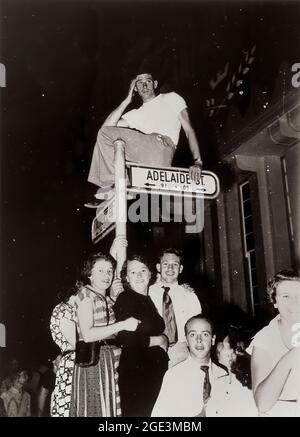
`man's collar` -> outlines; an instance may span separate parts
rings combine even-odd
[[[144,102],[142,99],[142,106],[147,105],[147,104],[152,102],[160,96],[162,94],[158,94],[156,95],[150,100]]]
[[[211,375],[212,374],[215,379],[218,379],[223,377],[228,376],[228,371],[216,363],[211,360],[211,357],[207,363],[200,363],[198,360],[194,359],[189,353],[189,357],[186,359],[192,362],[195,367],[200,367],[201,365],[205,365],[209,367],[209,371]]]
[[[171,283],[164,283],[161,281],[157,281],[159,282],[156,282],[157,285],[161,287],[170,287],[168,288],[172,289],[172,287],[178,286],[178,281]]]

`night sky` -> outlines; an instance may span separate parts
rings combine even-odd
[[[299,62],[299,5],[289,2],[229,2],[143,1],[137,2],[119,1],[63,1],[1,0],[0,4],[1,26],[1,51],[0,60],[6,67],[6,88],[0,88],[1,104],[1,306],[0,320],[7,328],[7,350],[10,354],[33,358],[39,361],[56,352],[48,331],[50,314],[59,291],[74,284],[77,269],[86,254],[93,249],[90,237],[90,227],[94,212],[83,207],[87,175],[92,151],[97,131],[108,114],[125,97],[130,80],[141,63],[156,65],[163,91],[174,90],[184,96],[188,103],[196,132],[201,139],[201,148],[207,169],[215,169],[217,150],[205,102],[211,95],[210,81],[230,61],[231,74],[239,64],[243,51],[256,45],[255,64],[247,79],[243,101],[232,100],[245,113],[250,103],[248,94],[253,86],[264,88],[271,96],[281,62]],[[177,157],[177,164],[187,165],[189,157],[183,153]],[[215,122],[226,125],[226,109]],[[109,246],[109,237],[100,248]]]

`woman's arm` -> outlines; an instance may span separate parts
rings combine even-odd
[[[159,346],[164,350],[167,352],[168,350],[169,343],[168,339],[166,335],[163,334],[159,336],[151,336],[150,339],[149,347],[155,346]]]
[[[133,315],[141,320],[140,324],[135,332],[127,332],[123,331],[119,333],[118,337],[121,344],[127,348],[132,349],[141,348],[143,349],[148,347],[150,342],[150,337],[149,333],[145,329],[145,319],[139,308],[136,308],[134,297],[130,293],[124,292],[118,296],[117,300],[113,308],[116,316],[117,321],[121,321]]]
[[[156,318],[156,309],[151,309],[152,302],[149,302],[149,308],[150,314],[153,312],[152,318],[149,314],[148,317],[141,317],[141,322],[138,328],[135,332],[126,332],[124,331],[119,334],[120,343],[128,348],[145,348],[155,346],[160,346],[166,351],[168,347],[168,341],[166,336],[162,335],[150,335],[150,333],[155,333],[160,334],[164,328],[164,324],[163,320],[158,313]],[[142,316],[142,314],[137,314],[130,296],[124,293],[118,297],[118,298],[114,308],[117,320],[121,320],[130,315],[133,314]]]
[[[256,404],[259,412],[261,413],[268,412],[276,403],[283,389],[292,367],[295,361],[299,356],[300,348],[295,348],[284,355],[278,362],[274,368],[270,365],[271,361],[270,356],[265,351],[254,345],[251,361],[252,383],[252,387]]]
[[[65,337],[69,344],[71,349],[75,349],[76,337],[76,326],[74,322],[64,317],[60,320],[60,329],[64,337]]]
[[[80,330],[82,334],[83,339],[86,343],[90,342],[104,339],[118,333],[123,330],[130,331],[135,331],[140,321],[132,317],[126,319],[108,326],[98,327],[92,326],[94,325],[93,312],[92,302],[90,298],[85,298],[79,303],[77,312],[79,323]]]

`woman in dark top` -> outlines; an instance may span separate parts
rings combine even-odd
[[[142,321],[135,332],[129,332],[123,331],[119,333],[119,339],[122,345],[122,351],[119,369],[119,384],[123,417],[149,417],[159,392],[164,374],[168,366],[168,360],[167,349],[168,345],[167,338],[163,334],[165,325],[148,294],[149,285],[152,275],[147,263],[140,256],[133,256],[125,262],[121,272],[121,277],[125,291],[119,295],[114,308],[117,322],[132,316]]]

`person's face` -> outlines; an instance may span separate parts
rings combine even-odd
[[[164,283],[171,284],[177,282],[179,274],[182,272],[183,267],[180,263],[180,259],[177,255],[170,253],[165,253],[161,259],[159,264],[156,265],[157,269],[161,276],[161,281]]]
[[[295,323],[300,322],[300,281],[284,280],[277,285],[276,294],[276,302],[274,305],[278,310],[282,318]]]
[[[142,98],[143,102],[146,102],[154,98],[156,94],[155,93],[155,88],[156,90],[158,84],[157,81],[153,81],[152,75],[150,74],[141,74],[136,77],[135,88],[134,88],[138,93],[141,98]]]
[[[147,294],[147,289],[151,276],[151,272],[145,264],[137,260],[133,260],[128,262],[127,270],[127,274],[126,278],[131,288],[136,292],[142,294]]]
[[[25,371],[21,371],[19,377],[18,381],[21,386],[23,386],[28,380],[28,373]]]
[[[224,338],[223,342],[218,342],[216,346],[217,356],[219,363],[223,365],[228,369],[230,369],[232,365],[236,358],[236,355],[234,351],[231,347],[229,341],[228,336]]]
[[[190,322],[187,326],[187,333],[186,337],[190,354],[194,358],[198,360],[205,361],[209,361],[211,348],[215,341],[215,337],[212,333],[212,329],[210,323],[203,319],[195,319]]]
[[[90,278],[90,282],[93,287],[100,290],[101,291],[106,291],[110,286],[112,282],[114,273],[112,263],[103,259],[99,259],[101,260],[96,261],[91,272]]]

